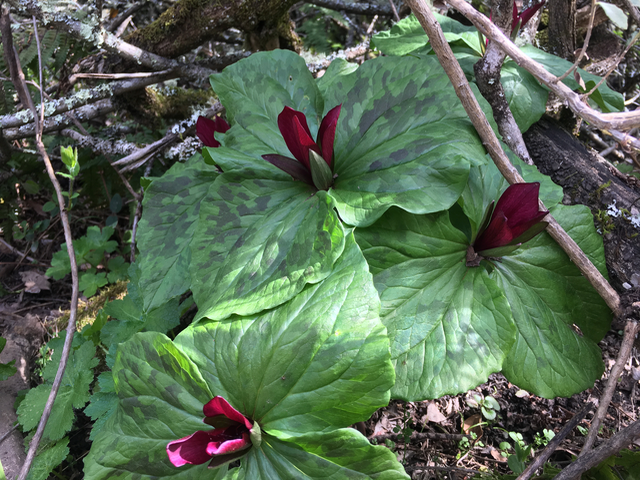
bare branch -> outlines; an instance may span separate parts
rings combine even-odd
[[[58,369],[56,373],[46,405],[36,431],[30,443],[26,458],[17,480],[25,480],[28,474],[33,461],[60,387],[70,353],[73,337],[75,333],[77,308],[79,292],[78,277],[78,271],[73,244],[73,240],[61,187],[58,181],[42,140],[42,118],[45,113],[42,109],[40,119],[32,101],[31,106],[34,119],[36,119],[36,144],[45,164],[47,172],[56,192],[70,263],[72,279],[72,295],[70,307],[70,314],[64,344]],[[40,44],[38,36],[36,20],[34,16],[34,34],[37,42],[39,63],[40,84],[42,85],[42,62]],[[44,93],[41,89],[41,103],[44,107]],[[25,91],[27,84],[23,81]]]
[[[605,389],[601,397],[597,412],[591,423],[588,436],[579,456],[584,456],[592,447],[596,440],[600,426],[604,419],[616,388],[618,380],[623,371],[632,350],[638,328],[638,323],[634,321],[629,321],[625,326],[624,337],[615,364],[611,370]]]
[[[562,470],[553,480],[573,480],[579,477],[583,473],[599,464],[629,445],[640,436],[640,420],[638,420],[627,427],[618,432],[604,443],[598,447],[581,456],[574,462]]]
[[[138,150],[136,144],[122,140],[111,141],[109,140],[104,140],[91,136],[87,136],[70,129],[64,129],[59,132],[62,135],[72,139],[81,147],[88,148],[95,152],[105,155],[128,155]]]
[[[562,75],[557,80],[561,81],[573,72],[579,65],[582,59],[586,53],[588,47],[593,26],[594,22],[595,15],[597,8],[596,0],[592,0],[591,7],[589,22],[583,45],[577,58],[572,66]]]
[[[503,151],[497,138],[472,92],[464,74],[444,36],[443,32],[433,14],[423,0],[406,0],[408,4],[425,30],[431,42],[432,47],[436,53],[467,113],[489,153],[500,171],[510,184],[525,182]],[[616,292],[568,234],[562,228],[552,216],[548,215],[545,219],[548,223],[547,231],[561,247],[605,301],[610,308],[617,314],[620,309],[620,298]],[[497,27],[492,25],[486,31],[491,30],[492,34],[500,35],[511,44]],[[467,4],[462,0],[449,0],[458,3]]]
[[[518,476],[516,480],[527,480],[533,476],[537,469],[543,466],[550,456],[554,453],[561,443],[566,437],[594,407],[593,403],[589,402],[577,413],[565,425],[559,433],[550,441],[546,447],[522,473]]]

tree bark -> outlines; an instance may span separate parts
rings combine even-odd
[[[234,27],[247,33],[248,47],[254,50],[264,50],[278,48],[295,48],[297,37],[293,31],[288,15],[288,10],[297,0],[181,0],[165,12],[154,22],[130,35],[126,40],[143,49],[168,58],[174,58],[187,52],[218,36],[227,29]]]
[[[549,45],[552,53],[562,58],[572,60],[575,49],[576,40],[575,32],[576,0],[551,0],[549,3],[549,18],[548,31]]]

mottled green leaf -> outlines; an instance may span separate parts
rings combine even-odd
[[[542,397],[568,396],[589,388],[600,376],[603,370],[602,354],[595,342],[599,341],[609,328],[611,313],[604,302],[556,243],[546,234],[541,234],[495,264],[494,278],[503,288],[511,306],[518,333],[515,344],[504,367],[504,373],[510,381]],[[587,227],[592,220],[588,208],[581,206],[570,207],[559,206],[552,210],[568,227],[568,231],[580,245],[584,245],[586,250],[602,269],[603,263],[602,244],[592,224]],[[572,325],[579,327],[580,332],[575,331]]]
[[[385,57],[366,62],[352,74],[343,76],[336,83],[336,88],[323,92],[328,108],[341,102],[342,108],[336,129],[334,171],[337,176],[333,187],[329,192],[344,222],[357,226],[369,226],[392,205],[413,213],[430,213],[448,208],[457,200],[466,182],[470,165],[485,163],[485,151],[448,78],[435,58]]]
[[[227,116],[231,124],[236,122],[267,144],[272,149],[261,153],[277,153],[289,155],[287,148],[277,126],[277,117],[286,105],[307,115],[309,127],[315,139],[324,105],[312,74],[308,70],[305,62],[299,55],[287,50],[276,50],[271,52],[260,52],[251,56],[224,69],[222,73],[211,76],[211,85],[225,107]]]
[[[265,480],[276,479],[317,480],[368,479],[382,480],[409,479],[408,475],[397,461],[393,452],[383,446],[373,446],[358,431],[351,429],[343,429],[332,432],[295,438],[295,443],[283,441],[271,436],[265,436],[260,447],[252,449],[247,456],[242,459],[242,465],[236,478],[240,480]]]
[[[344,248],[344,230],[325,191],[313,194],[308,185],[288,180],[259,180],[226,173],[216,180],[200,211],[200,221],[192,243],[192,288],[199,310],[197,318],[223,319],[234,313],[246,315],[279,305],[293,297],[308,283],[316,283],[330,274],[333,264]]]
[[[198,154],[183,164],[177,163],[161,177],[153,180],[152,184],[145,192],[143,204],[143,213],[138,228],[137,241],[140,254],[137,259],[141,272],[139,284],[142,292],[144,307],[148,309],[157,307],[171,298],[180,295],[188,290],[190,285],[189,267],[191,254],[189,246],[198,222],[200,205],[217,175],[214,167],[205,164]]]
[[[245,415],[259,422],[263,433],[262,448],[267,448],[269,442],[277,444],[278,457],[307,469],[321,461],[329,470],[344,471],[362,469],[381,478],[401,471],[389,451],[367,446],[365,437],[336,429],[367,418],[380,406],[387,404],[394,375],[389,359],[388,340],[378,316],[379,304],[364,258],[350,236],[345,252],[336,264],[333,275],[316,285],[309,285],[291,301],[258,316],[192,325],[172,342],[165,336],[154,332],[139,333],[119,347],[113,373],[120,406],[95,439],[85,465],[85,478],[212,478],[221,472],[207,469],[206,465],[175,468],[169,462],[165,447],[169,442],[206,428],[202,421],[202,406],[215,395],[221,395]],[[315,439],[303,435],[317,435]]]
[[[357,230],[357,237],[369,264],[382,302],[381,317],[389,332],[392,359],[396,369],[396,383],[392,391],[392,397],[415,401],[466,391],[485,381],[489,374],[500,370],[503,361],[513,342],[515,332],[508,305],[504,296],[483,269],[466,267],[465,258],[468,242],[465,236],[450,224],[447,213],[418,216],[395,210],[389,212],[370,228]]]
[[[402,56],[411,53],[426,53],[431,50],[428,37],[416,17],[412,14],[398,22],[388,31],[379,32],[372,37],[372,44],[386,55]],[[450,43],[461,41],[476,52],[478,59],[481,53],[480,42],[477,30],[472,26],[466,26],[451,18],[435,13],[436,18],[444,33],[446,40]]]
[[[175,340],[197,365],[212,390],[228,399],[232,404],[244,406],[244,413],[259,422],[264,431],[289,435],[350,425],[356,421],[368,418],[375,409],[386,404],[393,375],[390,364],[385,360],[388,355],[388,340],[378,317],[379,302],[364,258],[350,236],[348,244],[330,276],[318,284],[308,286],[291,301],[277,308],[254,317],[234,318],[220,322],[209,322],[188,328]]]

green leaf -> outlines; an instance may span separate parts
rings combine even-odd
[[[397,375],[392,397],[415,401],[463,392],[485,381],[489,374],[500,370],[514,339],[514,328],[506,298],[482,268],[467,268],[464,261],[469,242],[463,233],[452,226],[446,213],[423,216],[417,216],[395,210],[389,212],[370,228],[357,230],[356,235],[374,275],[374,281],[382,302],[381,317],[388,330],[391,344],[391,354]]]
[[[306,468],[320,461],[330,469],[363,469],[364,475],[401,471],[388,450],[366,446],[366,440],[354,431],[335,430],[369,417],[377,408],[388,403],[388,389],[393,383],[393,370],[389,361],[388,340],[378,317],[379,304],[366,263],[350,236],[345,252],[336,264],[333,275],[316,285],[309,285],[290,302],[257,316],[218,322],[210,321],[190,326],[172,342],[163,335],[151,332],[137,334],[119,347],[113,373],[120,406],[95,439],[85,465],[85,478],[213,478],[218,473],[204,465],[175,468],[169,462],[165,447],[169,442],[203,429],[202,406],[215,395],[222,395],[243,414],[258,422],[262,431],[261,452],[275,444],[287,447],[273,447],[285,461]]]
[[[394,25],[391,30],[378,33],[372,37],[372,44],[385,54],[399,56],[411,53],[419,53],[424,54],[431,50],[428,37],[416,17],[412,14]],[[482,52],[477,31],[474,26],[466,26],[451,18],[435,13],[436,18],[444,33],[446,40],[450,43],[461,41],[475,52],[478,60]]]
[[[367,418],[379,407],[386,404],[393,375],[390,364],[385,360],[388,355],[386,334],[378,318],[379,302],[364,258],[350,235],[343,254],[337,262],[331,275],[319,284],[308,286],[288,303],[257,316],[191,326],[176,338],[176,342],[198,366],[204,378],[214,391],[235,405],[243,405],[246,413],[259,422],[263,431],[292,435],[335,427],[343,427]]]
[[[311,196],[309,186],[300,182],[252,179],[245,179],[238,175],[225,173],[216,180],[200,211],[200,221],[192,242],[192,288],[199,311],[196,318],[224,319],[233,313],[247,315],[281,304],[294,296],[308,283],[316,283],[330,274],[333,264],[344,248],[344,230],[326,193],[321,191]]]
[[[103,428],[108,420],[116,411],[118,404],[118,397],[115,391],[115,387],[112,374],[109,370],[101,373],[98,378],[99,391],[95,391],[91,396],[89,405],[85,408],[84,413],[89,416],[94,420],[89,439],[94,440],[96,436]]]
[[[600,2],[596,3],[601,7],[608,18],[618,27],[623,30],[626,30],[628,26],[628,21],[627,17],[625,13],[622,9],[615,5],[610,3]]]
[[[534,60],[542,64],[548,71],[557,76],[561,76],[572,66],[571,62],[545,52],[530,45],[521,46],[521,51]],[[609,88],[605,82],[598,89],[601,95],[603,103],[598,105],[604,113],[624,110],[624,100],[621,94]],[[601,78],[585,71],[581,69],[576,69],[585,82],[590,81],[599,82]],[[580,86],[573,76],[569,74],[563,81],[570,89],[577,90]]]
[[[105,272],[96,273],[93,268],[85,272],[81,272],[79,278],[79,288],[83,293],[87,297],[94,296],[98,289],[108,284],[107,275]]]
[[[528,128],[539,120],[546,111],[546,105],[549,93],[530,73],[510,60],[505,62],[500,73],[501,77],[501,82],[504,89],[505,97],[516,122],[521,132],[525,132]]]
[[[15,364],[15,360],[11,360],[10,362],[6,363],[0,363],[0,382],[4,381],[15,374],[17,370],[13,365]],[[0,337],[0,354],[4,350],[7,341],[4,337]]]
[[[277,118],[285,105],[305,113],[312,134],[315,139],[324,105],[314,79],[301,56],[287,50],[276,50],[269,52],[260,52],[228,67],[221,73],[210,77],[212,88],[226,109],[228,119],[230,123],[238,123],[278,153],[288,155],[288,150],[277,126]],[[261,153],[274,153],[267,150]]]
[[[428,213],[447,209],[456,201],[465,186],[471,164],[485,163],[485,152],[448,78],[435,58],[385,57],[366,62],[352,74],[341,77],[340,88],[323,91],[326,106],[343,105],[337,125],[334,152],[334,172],[337,176],[333,187],[329,192],[344,222],[359,227],[370,225],[391,206],[397,206],[412,213]]]
[[[130,281],[127,287],[128,293],[123,299],[110,302],[104,307],[104,312],[118,321],[109,321],[101,330],[101,341],[108,347],[126,340],[135,333],[141,331],[153,331],[165,333],[179,324],[180,319],[179,306],[179,299],[174,297],[169,299],[164,303],[154,308],[145,308],[140,290],[139,281],[140,272],[136,263],[129,268]]]
[[[89,388],[93,378],[93,369],[99,361],[95,357],[95,346],[90,342],[85,342],[76,350],[72,352],[68,361],[64,376],[43,436],[53,441],[61,438],[70,430],[75,417],[73,408],[83,408],[89,399]],[[41,417],[51,389],[51,384],[59,363],[62,349],[56,349],[50,363],[46,366],[43,376],[47,382],[29,391],[17,410],[19,422],[26,431],[31,430],[36,427]]]
[[[177,163],[161,177],[153,180],[150,187],[146,188],[143,204],[143,213],[139,225],[137,240],[140,253],[137,260],[141,273],[139,281],[145,308],[156,308],[168,299],[181,295],[190,288],[189,266],[191,258],[189,246],[198,222],[200,205],[217,175],[215,168],[205,164],[200,155],[193,157],[184,163]]]
[[[397,461],[393,452],[383,446],[373,446],[358,432],[352,429],[342,429],[333,432],[296,437],[295,443],[283,441],[271,436],[265,437],[260,448],[252,448],[246,457],[241,458],[242,465],[237,476],[237,480],[300,479],[336,480],[343,479],[389,479],[409,479],[402,466]]]
[[[78,176],[80,170],[80,166],[78,162],[78,155],[77,148],[67,147],[61,147],[61,157],[63,162],[67,168],[69,175],[63,174],[61,175],[72,179]]]
[[[54,468],[55,468],[63,462],[69,454],[69,447],[68,449],[69,438],[65,437],[59,441],[51,444],[47,444],[45,448],[39,448],[36,456],[27,476],[27,480],[47,480]]]
[[[611,314],[606,305],[560,248],[547,234],[543,233],[523,245],[512,254],[495,263],[493,277],[503,289],[510,304],[517,330],[516,341],[503,368],[504,375],[513,383],[539,396],[550,398],[558,396],[568,396],[591,387],[603,372],[602,354],[596,343],[608,329],[611,318]],[[579,326],[584,336],[573,331],[572,324]]]
[[[121,280],[126,280],[128,276],[127,272],[130,267],[129,263],[125,262],[124,258],[120,256],[109,258],[107,265],[109,272],[107,276],[109,283],[115,283]]]

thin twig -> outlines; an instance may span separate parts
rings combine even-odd
[[[0,438],[0,444],[2,444],[14,431],[18,429],[19,425],[20,424],[16,424]]]
[[[561,471],[553,480],[574,480],[589,469],[594,467],[613,455],[617,454],[621,450],[629,445],[640,436],[640,420],[638,420],[627,427],[618,432],[604,443],[598,447],[581,456],[574,462]]]
[[[537,469],[543,466],[550,456],[554,453],[561,443],[593,408],[593,403],[589,402],[576,414],[569,420],[558,434],[556,434],[546,447],[522,473],[518,476],[516,480],[527,480],[533,476]]]
[[[470,88],[465,76],[451,49],[444,36],[443,32],[433,14],[422,0],[406,0],[408,4],[427,33],[433,48],[448,76],[469,117],[498,169],[510,184],[525,182],[519,173],[509,161]],[[620,308],[620,299],[617,293],[592,263],[575,242],[564,230],[550,214],[544,219],[548,222],[547,231],[567,254],[612,310],[617,314]],[[500,35],[504,36],[497,27],[493,27]]]
[[[5,241],[4,239],[0,238],[0,243],[17,255],[23,256],[23,253]],[[31,257],[27,256],[25,256],[26,259],[31,262],[37,262],[37,260]]]
[[[609,70],[605,73],[597,84],[584,96],[588,97],[591,95],[605,82],[608,77],[617,67],[622,59],[624,58],[632,46],[637,42],[640,37],[640,32],[636,32],[636,33],[632,39],[628,44],[624,50],[624,51],[620,53],[613,63]]]
[[[589,43],[593,25],[596,11],[598,6],[596,3],[596,0],[592,0],[591,7],[589,22],[583,45],[578,57],[572,66],[562,75],[558,77],[558,81],[562,81],[564,79],[574,71],[579,65],[582,59],[586,53]]]
[[[623,371],[632,350],[638,328],[638,323],[631,320],[626,323],[625,327],[623,340],[615,364],[611,370],[605,389],[600,399],[600,402],[596,414],[591,422],[588,435],[581,451],[580,456],[585,455],[592,447],[596,441],[599,429],[607,413],[608,408],[611,402],[619,378]]]
[[[70,315],[64,344],[58,369],[47,401],[41,418],[36,431],[30,443],[26,458],[17,480],[25,480],[28,474],[43,434],[61,384],[71,349],[72,342],[75,331],[78,297],[79,293],[78,282],[78,274],[72,236],[61,187],[57,179],[52,165],[42,140],[42,130],[44,113],[42,109],[40,119],[33,106],[32,111],[36,124],[36,144],[45,164],[47,172],[54,187],[59,205],[61,218],[70,261],[72,280],[72,295],[70,309]],[[40,86],[43,84],[42,75],[42,59],[40,43],[38,36],[36,20],[33,16],[34,33],[37,44],[39,63]],[[41,105],[44,106],[44,97],[41,91]]]
[[[397,22],[401,21],[399,16],[393,0],[389,0],[390,5],[393,13],[394,19]]]

